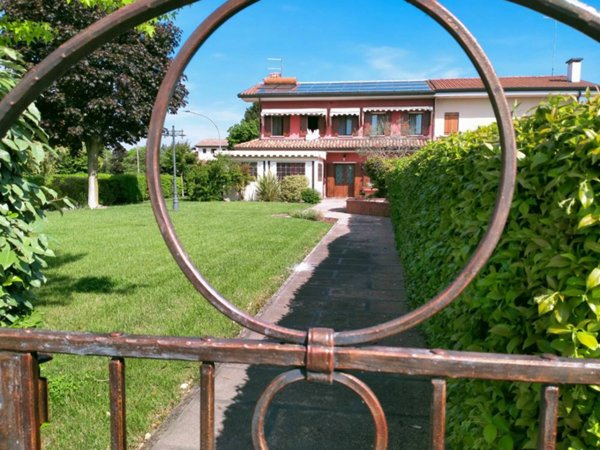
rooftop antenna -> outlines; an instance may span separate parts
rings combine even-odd
[[[278,62],[280,66],[276,67],[269,67],[266,69],[270,72],[275,70],[281,77],[283,74],[283,58],[279,57],[280,58],[267,58],[268,61]]]
[[[553,42],[552,63],[552,68],[551,75],[554,76],[555,68],[555,59],[556,53],[557,39],[558,21],[549,17],[544,16],[545,19],[554,21],[554,35]]]

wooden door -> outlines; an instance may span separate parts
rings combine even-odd
[[[328,182],[327,185],[328,189],[327,196],[340,198],[353,197],[354,193],[355,168],[355,164],[329,164]]]

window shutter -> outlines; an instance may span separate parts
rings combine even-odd
[[[445,113],[444,118],[444,134],[447,135],[458,132],[459,113]]]
[[[427,112],[424,112],[422,118],[422,130],[421,134],[425,136],[427,136],[430,134],[431,114]]]
[[[384,135],[389,136],[391,135],[391,126],[390,115],[391,114],[387,113],[383,115],[382,116],[384,127]]]
[[[264,129],[264,133],[265,137],[271,137],[272,133],[272,116],[265,116],[264,118],[263,116]]]
[[[308,125],[308,117],[303,115],[300,119],[300,137],[306,137],[307,133]]]
[[[332,135],[335,136],[339,136],[339,124],[340,126],[339,118],[338,116],[334,116],[333,118],[332,116]]]
[[[371,133],[371,113],[364,113],[364,125],[363,136],[369,136]]]
[[[283,134],[286,138],[287,137],[290,135],[290,117],[288,116],[284,116],[283,119]]]
[[[357,116],[353,116],[352,119],[352,135],[357,137],[359,125],[358,124],[358,118]]]
[[[319,133],[320,137],[321,137],[325,136],[326,128],[326,119],[324,116],[320,116],[318,121]]]

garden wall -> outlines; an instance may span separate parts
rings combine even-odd
[[[525,354],[550,353],[566,357],[600,357],[598,334],[600,327],[600,208],[599,201],[600,181],[600,99],[596,97],[581,105],[573,99],[555,98],[543,105],[530,117],[516,121],[519,156],[519,169],[516,194],[507,226],[500,243],[490,261],[474,282],[455,303],[423,325],[429,346],[474,351]],[[462,268],[484,234],[493,209],[501,165],[497,129],[493,126],[435,141],[413,156],[397,161],[387,180],[391,210],[398,246],[405,267],[407,294],[412,307],[421,305],[443,289]],[[448,441],[453,449],[490,449],[537,448],[539,385],[469,381],[451,382],[448,398]],[[560,449],[600,448],[600,398],[597,387],[572,387],[562,387],[558,436]]]

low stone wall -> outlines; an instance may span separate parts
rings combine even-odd
[[[349,198],[346,202],[346,212],[352,214],[389,217],[390,213],[389,204],[387,199],[381,198],[368,199],[358,198]]]

